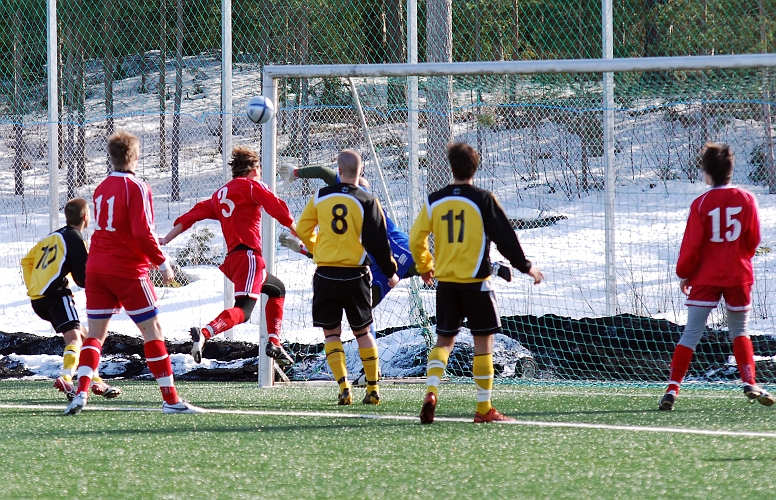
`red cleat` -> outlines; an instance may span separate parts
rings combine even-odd
[[[475,411],[474,423],[480,423],[503,422],[515,422],[516,419],[506,416],[497,411],[495,408],[491,407],[491,408],[487,413],[483,415]]]
[[[432,392],[428,392],[424,399],[423,404],[420,415],[420,420],[422,424],[430,424],[434,422],[435,410],[437,403],[437,396]]]
[[[72,401],[76,395],[77,391],[72,381],[67,380],[64,376],[60,376],[55,380],[54,384],[53,384],[55,388],[64,393],[68,400],[68,401]]]
[[[107,399],[112,399],[117,397],[122,394],[122,390],[116,387],[111,386],[104,382],[91,382],[91,389],[92,393],[96,395],[101,396]]]

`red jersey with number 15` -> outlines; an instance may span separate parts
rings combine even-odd
[[[190,228],[195,222],[207,219],[219,220],[229,253],[241,244],[254,250],[261,252],[261,241],[260,228],[262,208],[282,225],[288,228],[293,222],[293,218],[285,202],[272,193],[266,184],[246,177],[237,177],[218,189],[210,199],[199,202],[189,211],[176,219],[174,225],[181,224],[184,231]]]
[[[692,202],[675,272],[682,279],[690,278],[690,286],[701,285],[724,287],[752,284],[754,280],[752,258],[760,242],[760,227],[757,201],[752,193],[731,185],[726,185],[713,188]]]
[[[149,186],[130,172],[113,172],[96,188],[93,198],[94,205],[92,226],[94,230],[91,240],[90,253],[86,268],[87,274],[93,272],[131,278],[143,277],[152,265],[159,266],[167,259],[159,246],[154,230],[154,215],[151,191]]]

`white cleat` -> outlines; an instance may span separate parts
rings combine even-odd
[[[171,405],[165,402],[163,403],[162,410],[163,414],[200,414],[205,412],[205,410],[196,406],[195,406],[188,402],[181,399],[178,403]]]
[[[79,392],[67,406],[64,412],[65,415],[77,415],[83,408],[86,405],[88,397],[88,392]]]
[[[201,363],[203,349],[206,340],[203,334],[201,329],[197,327],[193,327],[190,329],[190,333],[192,340],[191,354],[197,364]]]

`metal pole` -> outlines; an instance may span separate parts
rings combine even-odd
[[[614,146],[614,90],[613,73],[606,71],[603,75],[603,122],[605,197],[605,272],[606,294],[606,314],[610,316],[618,313],[617,299],[616,265],[615,242],[615,199],[616,165]],[[602,12],[603,50],[603,58],[609,60],[613,59],[613,41],[612,0],[603,0]]]
[[[418,213],[422,204],[421,202],[420,189],[421,185],[419,167],[419,115],[418,76],[409,76],[407,80],[408,90],[407,96],[408,118],[408,167],[410,186],[409,192],[411,217]],[[412,64],[418,64],[417,14],[417,0],[407,0],[407,63]]]
[[[277,81],[265,73],[262,79],[262,94],[276,104],[276,115],[262,126],[262,181],[269,187],[272,192],[276,192],[277,116],[278,109],[277,100]],[[266,356],[265,351],[268,340],[268,334],[265,321],[261,321],[261,327],[258,378],[258,387],[271,387],[274,381],[273,372],[273,360]],[[266,266],[266,270],[271,273],[274,271],[275,249],[275,223],[265,212],[261,227],[262,253]],[[262,295],[262,305],[266,300]]]
[[[56,0],[47,0],[47,69],[48,113],[47,133],[48,145],[49,189],[49,231],[55,231],[59,225],[59,209],[58,138],[58,49]]]
[[[232,147],[232,26],[232,0],[222,0],[222,84],[221,107],[222,139],[222,165],[224,182],[228,182],[231,178],[231,172],[228,163],[231,157]],[[224,310],[232,307],[234,303],[234,285],[228,278],[224,277]],[[232,340],[234,336],[233,329],[224,332],[225,339]]]
[[[396,214],[394,210],[390,194],[385,181],[373,143],[370,132],[368,128],[363,110],[357,90],[352,78],[348,78],[349,83],[351,88],[351,92],[357,109],[361,125],[363,129],[370,155],[375,163],[379,181],[384,194],[386,209],[390,218],[396,220]]]

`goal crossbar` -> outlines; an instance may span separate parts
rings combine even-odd
[[[266,65],[263,71],[264,81],[281,78],[371,77],[430,76],[467,75],[496,75],[546,73],[589,73],[728,69],[776,67],[776,53],[730,55],[634,58],[503,61],[480,62],[420,63],[329,65]]]

